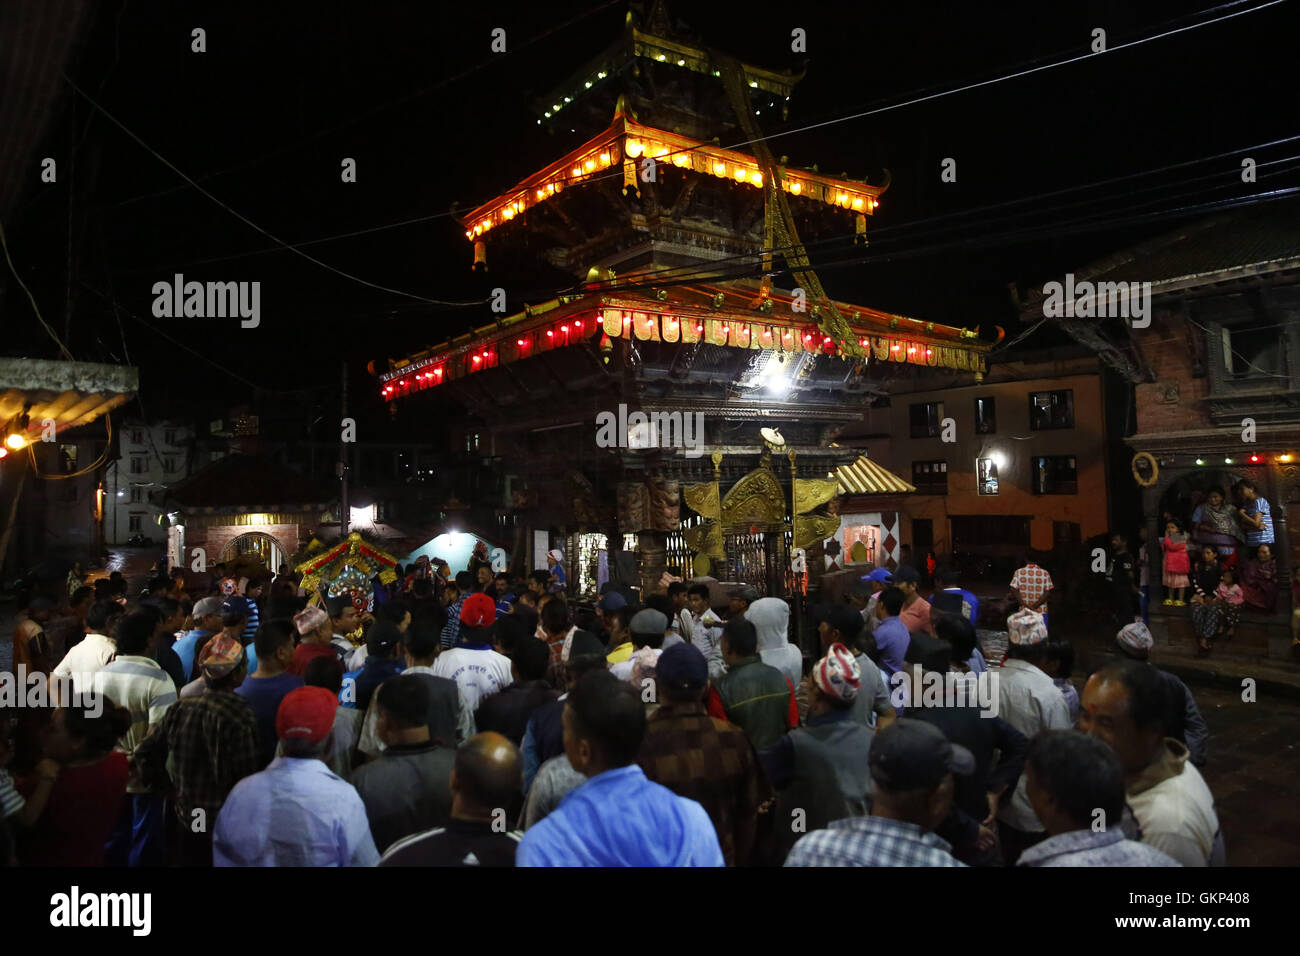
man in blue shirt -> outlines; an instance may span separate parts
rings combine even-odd
[[[605,670],[587,673],[570,692],[563,715],[565,751],[573,768],[589,779],[568,794],[553,812],[527,832],[517,849],[516,866],[724,866],[724,859],[712,821],[702,806],[648,780],[636,762],[646,727],[645,707],[637,691]]]
[[[911,637],[906,625],[899,618],[905,598],[901,589],[891,586],[882,591],[877,604],[877,616],[879,620],[874,636],[877,649],[876,658],[888,679],[903,668]]]
[[[176,640],[172,648],[181,661],[183,671],[187,682],[198,675],[194,670],[194,659],[199,648],[212,636],[222,629],[221,613],[222,599],[214,595],[201,599],[194,606],[190,615],[195,627]]]
[[[278,741],[276,730],[276,716],[282,701],[291,691],[304,685],[303,677],[287,672],[294,653],[294,631],[291,623],[281,619],[267,621],[260,626],[252,646],[256,651],[257,666],[234,691],[247,702],[258,722],[261,766],[268,764],[274,757]]]
[[[934,574],[935,591],[930,600],[932,611],[958,614],[974,625],[979,626],[979,598],[968,590],[957,587],[957,575],[948,569],[940,567]]]
[[[325,762],[332,750],[334,716],[339,703],[332,692],[322,687],[300,687],[284,697],[277,712],[276,725],[282,753],[265,770],[247,777],[235,785],[217,817],[214,832],[213,862],[215,866],[374,866],[379,860],[363,801],[354,788],[331,772]]]

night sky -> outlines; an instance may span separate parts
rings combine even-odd
[[[450,302],[483,298],[492,284],[541,300],[554,290],[512,288],[510,275],[471,273],[472,250],[448,209],[477,205],[559,156],[583,137],[542,131],[528,104],[611,42],[621,31],[627,4],[200,2],[106,1],[68,69],[73,81],[151,147],[234,209],[291,244],[417,219],[425,221],[304,247],[315,257],[375,283]],[[1286,3],[1173,36],[925,103],[779,138],[771,145],[793,163],[878,182],[886,166],[894,180],[870,226],[869,261],[822,272],[829,291],[840,298],[957,326],[1013,326],[1008,283],[1032,285],[1177,223],[1151,214],[1205,215],[1188,207],[1296,185],[1295,160],[1253,186],[1240,183],[1239,155],[1051,199],[1002,204],[1296,135],[1300,104],[1294,77],[1296,4]],[[201,416],[255,396],[249,384],[333,405],[343,359],[373,412],[378,406],[363,366],[433,343],[488,319],[487,307],[436,307],[350,282],[283,250],[188,185],[67,86],[38,155],[60,156],[60,183],[33,186],[6,223],[17,266],[79,359],[138,364],[146,405]],[[1088,53],[1093,28],[1105,28],[1109,47],[1263,3],[1192,3],[1030,3],[993,4],[670,3],[669,10],[711,44],[759,66],[797,69],[806,57],[789,50],[792,28],[808,31],[807,77],[795,90],[786,124],[762,116],[765,132],[780,132]],[[262,326],[246,331],[234,320],[154,319],[151,286],[177,272],[201,281],[261,280]],[[7,352],[45,357],[55,353],[17,290],[6,282]],[[1259,162],[1300,156],[1298,141],[1248,153]],[[357,159],[358,183],[340,182],[341,158]],[[492,28],[507,30],[508,54],[489,51]],[[207,30],[207,53],[191,53],[190,30]],[[957,159],[957,183],[940,182],[940,162]],[[150,325],[220,366],[185,351]]]

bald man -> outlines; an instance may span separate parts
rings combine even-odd
[[[513,866],[521,832],[507,830],[510,809],[518,799],[521,789],[522,767],[518,747],[499,733],[485,732],[471,737],[456,753],[450,779],[452,803],[449,824],[396,841],[382,856],[379,866]]]

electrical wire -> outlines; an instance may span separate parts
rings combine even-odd
[[[1063,65],[1103,54],[1090,53],[1086,55],[1074,57],[1063,61],[1056,61],[1017,72],[992,80],[988,80],[905,100],[875,109],[841,116],[817,123],[791,129],[730,145],[725,149],[734,149],[759,142],[764,142],[783,136],[836,124],[891,110],[987,85],[1007,79],[1026,75],[1056,66]],[[275,251],[285,248],[293,250],[309,245],[378,232],[390,228],[400,228],[408,225],[454,217],[460,214],[449,212],[437,213],[422,217],[418,217],[382,226],[373,227],[307,241],[291,244],[277,239],[277,246],[219,257],[213,257],[187,263],[191,265],[206,264],[212,262]],[[1110,48],[1105,52],[1111,52],[1151,41],[1253,12],[1285,1],[1283,0],[1269,0],[1269,2],[1257,7],[1187,26],[1131,41]],[[621,178],[621,171],[592,175],[568,186],[571,188],[595,184],[615,178]],[[697,147],[689,147],[673,151],[656,158],[667,160],[679,154],[686,154],[696,151]],[[1191,16],[1200,16],[1207,13],[1214,13],[1240,4],[1243,0],[1239,0],[1239,3],[1227,3]],[[1094,185],[1102,185],[1141,175],[1149,175],[1161,170],[1153,170],[1143,173],[1132,174],[1128,177],[1118,177],[1112,180],[1106,180]],[[592,12],[597,12],[602,7],[579,16],[555,29],[561,29]],[[975,210],[949,214],[954,216],[973,215]],[[1224,155],[1232,155],[1243,150],[1237,150],[1217,157],[1211,157],[1205,159],[1220,158]],[[1066,189],[1044,195],[1051,196],[1071,190]],[[468,205],[466,209],[473,209],[484,203]],[[530,45],[541,37],[525,42],[524,46]],[[197,188],[197,183],[187,177],[183,177]],[[1183,17],[1168,21],[1164,23],[1176,22]],[[1166,168],[1179,168],[1180,163]],[[1024,202],[1029,200],[1015,200],[1010,203]],[[322,131],[319,135],[323,135],[333,129]],[[481,302],[457,304],[482,304]],[[1263,147],[1247,147],[1247,149]],[[483,202],[491,202],[490,198]],[[1279,140],[1285,142],[1290,140]]]
[[[99,459],[87,468],[75,472],[64,474],[44,474],[40,472],[37,466],[34,450],[34,443],[29,442],[27,446],[33,473],[42,480],[63,480],[79,477],[94,471],[108,460],[108,456],[112,448],[112,432],[111,413],[105,412],[104,417],[107,433],[105,448]]]
[[[438,91],[485,68],[506,61],[500,54],[494,54],[479,63],[430,86],[384,103],[313,133],[295,143],[284,146],[226,168],[198,177],[198,181],[207,181],[257,165],[267,160],[303,147],[323,137],[348,127],[377,114]],[[622,0],[608,0],[576,15],[563,23],[542,32],[511,48],[511,52],[520,52],[580,21],[618,4]],[[183,190],[185,186],[176,186],[163,190],[130,197],[113,204],[117,207]]]
[[[72,354],[51,326],[46,322],[32,293],[16,269],[11,256],[2,222],[0,222],[0,245],[3,249],[6,261],[13,276],[26,295],[38,320],[52,339],[57,344],[62,355],[69,361],[76,362]]]
[[[454,306],[469,306],[485,304],[487,299],[459,302],[452,302],[435,299],[398,289],[381,285],[351,274],[314,257],[281,239],[219,199],[160,154],[86,93],[63,71],[63,79],[80,95],[143,149],[202,194],[230,214],[251,228],[304,259],[339,276],[377,290],[431,304]]]

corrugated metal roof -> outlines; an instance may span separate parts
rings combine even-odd
[[[854,463],[837,468],[839,494],[890,494],[915,493],[917,489],[897,476],[863,456]]]

